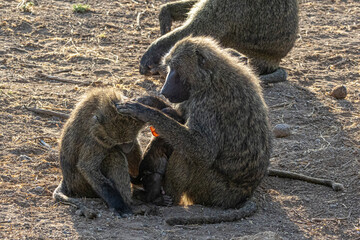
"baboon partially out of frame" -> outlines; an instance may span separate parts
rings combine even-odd
[[[297,36],[298,28],[298,0],[232,0],[228,1],[216,0],[185,0],[165,4],[161,8],[159,16],[161,31],[164,35],[153,42],[142,57],[140,64],[140,74],[150,74],[159,72],[162,57],[166,54],[175,43],[188,36],[210,36],[219,41],[223,47],[232,48],[249,58],[249,64],[257,74],[261,75],[261,80],[265,83],[282,81],[286,80],[287,75],[285,70],[279,67],[280,60],[285,57],[294,45]],[[172,21],[184,20],[187,18],[183,25],[170,32]]]
[[[271,139],[266,105],[263,99],[259,80],[250,69],[238,63],[228,52],[223,49],[212,39],[202,37],[188,38],[178,42],[172,49],[165,58],[165,63],[170,70],[161,92],[170,102],[177,103],[176,109],[185,120],[185,125],[157,110],[136,102],[128,102],[117,106],[120,113],[129,115],[154,126],[159,135],[168,141],[174,149],[168,162],[165,177],[165,192],[171,196],[177,205],[185,198],[192,203],[225,208],[238,208],[246,205],[250,210],[246,213],[253,212],[255,208],[253,204],[245,204],[266,174],[269,163]],[[233,221],[247,215],[239,214]],[[214,221],[222,221],[225,219],[218,219]]]
[[[96,90],[88,93],[72,112],[69,119],[66,123],[61,137],[60,150],[60,163],[63,179],[52,195],[57,200],[74,204],[80,208],[84,207],[76,197],[101,197],[107,204],[111,208],[123,218],[133,213],[130,207],[131,201],[131,193],[129,172],[135,176],[138,174],[138,169],[141,158],[141,150],[137,138],[138,133],[145,123],[130,117],[119,114],[116,108],[116,104],[121,104],[123,100],[121,95],[112,90]]]

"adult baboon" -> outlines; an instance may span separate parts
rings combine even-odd
[[[214,41],[208,38],[197,37],[195,38],[186,38],[178,42],[168,54],[165,59],[165,63],[169,68],[169,73],[161,93],[173,103],[178,103],[176,108],[185,120],[184,125],[154,108],[150,108],[140,103],[130,102],[117,106],[120,113],[129,115],[154,126],[158,133],[172,145],[174,150],[170,157],[165,176],[165,192],[173,197],[175,203],[179,204],[184,198],[193,203],[224,208],[237,208],[243,206],[250,197],[265,175],[269,164],[271,136],[269,128],[267,108],[262,96],[258,78],[246,67],[234,61],[233,57],[224,50]],[[245,217],[237,215],[233,220]],[[249,211],[253,211],[255,207],[251,207]]]
[[[249,64],[261,78],[265,83],[282,81],[286,80],[286,70],[279,68],[279,64],[282,58],[285,57],[292,48],[294,44],[298,30],[298,4],[297,0],[232,0],[228,1],[216,0],[186,0],[169,3],[162,6],[159,17],[162,36],[152,43],[143,56],[140,63],[140,73],[145,74],[149,74],[158,72],[161,58],[165,55],[176,42],[187,36],[211,36],[220,42],[222,46],[234,49],[249,58]],[[171,24],[173,20],[182,20],[187,18],[183,25],[170,32]],[[268,79],[267,74],[271,74]]]
[[[137,134],[145,123],[130,117],[119,114],[116,109],[116,105],[122,103],[122,95],[112,90],[96,90],[88,93],[72,112],[69,119],[65,124],[61,139],[60,148],[60,162],[63,178],[61,182],[53,194],[54,198],[59,201],[70,202],[82,209],[82,206],[76,197],[100,197],[107,203],[109,207],[115,210],[119,215],[124,217],[132,213],[130,206],[131,200],[131,195],[129,171],[134,175],[138,175],[138,169],[141,158],[141,151],[137,139]]]

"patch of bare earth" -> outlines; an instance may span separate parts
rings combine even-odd
[[[160,5],[167,1],[143,0],[100,1],[90,0],[84,2],[91,6],[92,11],[84,14],[72,13],[72,6],[76,1],[37,0],[28,13],[17,8],[19,1],[2,0],[0,6],[0,239],[34,239],[45,238],[66,239],[111,239],[228,239],[266,231],[276,232],[285,239],[360,239],[360,73],[359,69],[360,23],[360,4],[358,0],[339,1],[323,0],[304,1],[300,6],[300,31],[295,47],[282,64],[289,72],[289,81],[264,88],[265,97],[270,109],[272,125],[284,122],[292,127],[292,136],[274,140],[274,149],[271,161],[273,167],[336,180],[344,184],[344,192],[335,192],[327,187],[291,180],[268,177],[261,185],[254,196],[260,207],[256,214],[242,221],[209,225],[176,226],[170,227],[163,221],[170,216],[186,216],[194,214],[217,214],[224,211],[194,206],[185,209],[181,207],[160,208],[158,214],[120,219],[113,216],[101,200],[85,199],[86,204],[99,210],[101,216],[93,221],[76,215],[73,207],[53,203],[51,195],[61,178],[58,160],[57,142],[65,120],[27,111],[24,106],[34,106],[66,113],[70,112],[81,95],[89,88],[106,86],[117,88],[129,97],[159,90],[164,81],[158,77],[143,77],[138,72],[139,59],[151,42],[159,36],[159,25],[157,19]],[[329,96],[333,87],[344,84],[348,91],[347,97],[341,101]],[[40,77],[39,73],[92,84],[88,85],[60,82]]]

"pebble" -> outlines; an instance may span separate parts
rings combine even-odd
[[[36,187],[30,190],[32,192],[38,195],[41,195],[44,191],[45,189],[43,187],[39,186]]]
[[[333,89],[331,93],[330,92],[330,96],[331,96],[337,99],[344,99],[347,95],[347,89],[346,87],[342,85],[343,86],[338,86],[334,88]]]
[[[79,209],[75,211],[75,215],[79,216],[83,216],[84,215],[82,210],[80,209]]]
[[[32,158],[26,155],[20,155],[19,158],[20,161],[27,160],[32,160]]]
[[[291,134],[290,126],[287,124],[278,124],[274,127],[273,132],[273,133],[276,138],[280,138],[290,136]]]

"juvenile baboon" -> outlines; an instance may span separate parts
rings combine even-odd
[[[135,178],[131,178],[131,183],[138,185],[142,184],[145,191],[139,190],[134,191],[134,197],[143,201],[147,202],[151,202],[157,205],[168,206],[172,204],[172,200],[162,189],[163,183],[163,179],[165,174],[168,158],[169,160],[171,153],[172,155],[173,148],[166,140],[160,136],[158,136],[153,138],[151,142],[148,145],[145,151],[144,156],[140,164],[139,171],[139,175]],[[185,123],[183,119],[175,109],[173,109],[169,106],[162,109],[162,112],[171,117],[175,120],[181,123]]]
[[[138,174],[138,169],[141,158],[141,150],[137,140],[138,131],[143,127],[144,122],[119,114],[115,106],[123,102],[122,95],[112,90],[95,90],[88,93],[72,112],[69,119],[66,123],[61,137],[60,150],[60,162],[63,178],[61,182],[53,194],[54,198],[59,201],[68,202],[72,203],[82,209],[80,202],[75,197],[101,197],[115,212],[124,217],[132,213],[130,206],[131,200],[131,195],[129,171],[135,176]]]
[[[165,58],[165,63],[170,70],[161,93],[173,103],[178,103],[176,108],[184,119],[186,124],[182,124],[158,110],[146,106],[140,103],[130,102],[117,106],[120,113],[129,115],[154,126],[156,130],[174,149],[169,159],[165,175],[165,192],[171,196],[177,205],[185,198],[192,203],[225,208],[239,208],[245,204],[266,174],[270,155],[270,134],[267,108],[262,96],[258,78],[246,67],[238,63],[214,41],[208,38],[200,37],[192,38],[188,37],[178,42],[172,49]],[[254,207],[250,207],[249,211],[241,212],[233,220],[241,218],[254,211]],[[221,222],[228,219],[216,219]]]
[[[232,48],[249,58],[249,64],[257,74],[263,75],[261,78],[263,82],[276,82],[286,80],[287,72],[283,69],[278,70],[281,59],[285,57],[294,45],[298,30],[298,0],[232,0],[228,1],[216,0],[186,0],[169,3],[162,6],[159,17],[162,36],[153,42],[142,57],[140,64],[140,74],[149,74],[159,72],[160,59],[166,54],[175,43],[187,36],[210,36],[219,41],[221,45],[228,48]],[[170,32],[172,20],[182,20],[187,18],[183,25]],[[267,74],[271,74],[267,79]]]

